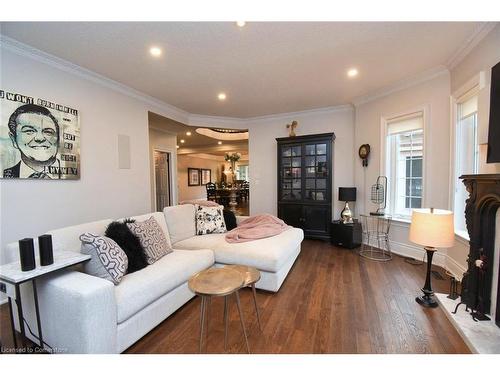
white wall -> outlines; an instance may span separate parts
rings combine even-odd
[[[81,74],[69,73],[65,67],[57,68],[57,63],[43,63],[43,59],[26,57],[2,43],[1,50],[1,84],[4,89],[44,98],[78,109],[81,116],[81,179],[76,181],[0,180],[1,246],[24,237],[34,237],[52,229],[105,218],[115,218],[149,212],[151,204],[149,144],[148,129],[148,110],[173,118],[179,118],[179,114],[169,111],[168,107],[157,106],[121,92],[123,88],[113,89]],[[130,135],[131,169],[118,169],[117,140],[118,134]]]
[[[177,170],[177,151],[176,147],[177,143],[177,135],[155,129],[149,128],[149,144],[150,166],[150,179],[151,183],[150,187],[151,197],[151,203],[150,210],[153,211],[156,209],[156,197],[155,180],[154,176],[155,172],[154,159],[154,150],[164,151],[170,153],[170,158],[171,196],[172,201],[171,204],[174,205],[179,201],[178,196],[178,190],[176,174]]]
[[[355,153],[361,144],[368,143],[372,147],[368,167],[362,167],[360,159],[356,156],[355,168],[355,182],[359,192],[358,204],[360,212],[368,213],[378,208],[369,200],[369,192],[371,187],[376,181],[378,175],[385,175],[381,170],[381,119],[413,112],[417,109],[424,109],[426,126],[425,133],[424,176],[424,206],[448,209],[449,189],[449,159],[450,151],[449,116],[450,78],[447,70],[429,80],[416,85],[367,102],[356,106],[355,132]],[[392,251],[417,258],[421,258],[424,250],[408,241],[408,223],[402,222],[394,222],[390,234]],[[440,250],[440,254],[436,254],[435,260],[436,264],[444,265],[446,257],[446,250]]]
[[[295,120],[299,122],[296,131],[296,135],[302,135],[334,132],[336,136],[333,155],[333,217],[338,217],[343,203],[337,201],[338,186],[354,186],[353,173],[353,147],[354,135],[353,120],[354,112],[352,107],[346,106],[329,109],[266,117],[252,120],[248,125],[250,132],[249,147],[250,163],[249,168],[250,182],[250,214],[268,213],[277,214],[277,143],[275,138],[289,136],[285,125]]]

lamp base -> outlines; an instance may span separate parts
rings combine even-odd
[[[416,302],[425,307],[434,308],[438,307],[438,303],[434,298],[433,296],[425,295],[422,296],[414,298]]]
[[[352,213],[346,200],[344,208],[341,213],[341,220],[343,224],[353,224]]]
[[[432,261],[433,255],[436,250],[434,247],[430,247],[426,246],[425,248],[427,257],[427,268],[425,285],[421,290],[424,294],[423,296],[417,297],[415,299],[417,303],[424,307],[434,308],[438,306],[437,302],[434,298],[434,294],[432,290],[431,283],[431,277]]]

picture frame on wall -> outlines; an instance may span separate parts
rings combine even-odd
[[[200,169],[194,168],[188,168],[188,186],[200,186]]]
[[[211,169],[201,169],[201,183],[202,185],[206,185],[206,184],[211,182]]]

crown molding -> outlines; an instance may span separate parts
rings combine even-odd
[[[324,107],[307,110],[291,112],[273,114],[253,117],[244,118],[247,124],[252,123],[270,120],[279,119],[289,119],[294,117],[298,117],[307,115],[322,114],[327,114],[337,112],[349,111],[353,111],[354,107],[350,104],[343,104],[343,105]]]
[[[464,41],[454,53],[448,60],[446,63],[446,65],[450,71],[457,66],[472,50],[487,34],[495,28],[498,22],[481,22],[473,31],[471,35],[467,38]]]
[[[189,114],[188,119],[187,125],[201,127],[215,127],[230,126],[234,127],[238,129],[246,129],[247,119],[243,118],[230,117],[216,116],[196,114]]]
[[[356,98],[353,101],[354,106],[358,106],[369,102],[389,95],[396,92],[421,84],[425,82],[433,79],[440,76],[449,74],[449,70],[444,66],[440,65],[416,75],[412,77],[406,78],[395,83],[373,92]]]
[[[324,107],[307,110],[274,114],[252,117],[241,118],[231,117],[225,117],[211,116],[196,114],[189,115],[189,126],[198,126],[215,127],[225,125],[243,129],[247,129],[249,124],[257,122],[278,119],[288,119],[292,117],[296,117],[315,114],[324,114],[343,111],[352,111],[354,107],[350,104],[336,106]]]
[[[14,53],[34,60],[45,64],[68,73],[72,74],[123,94],[163,110],[173,119],[182,122],[187,122],[190,113],[171,105],[130,87],[68,61],[35,48],[4,35],[0,33],[0,45],[7,50]]]

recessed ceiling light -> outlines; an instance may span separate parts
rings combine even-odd
[[[150,50],[149,49],[151,55],[155,57],[159,57],[162,53],[162,50],[158,47],[151,47]]]
[[[218,144],[221,145],[222,143],[222,141],[218,141]]]
[[[178,145],[176,145],[177,150],[180,146]]]
[[[189,131],[187,131],[186,134],[187,136],[191,136],[192,133]]]
[[[181,143],[185,143],[185,140],[183,139],[180,140]]]
[[[220,93],[218,94],[218,98],[220,101],[224,101],[226,98],[226,94],[224,93]]]
[[[246,23],[245,21],[237,21],[236,23],[238,27],[242,28],[243,27],[247,24]]]
[[[356,68],[352,68],[347,71],[347,76],[351,78],[356,77],[359,73],[357,69]]]

